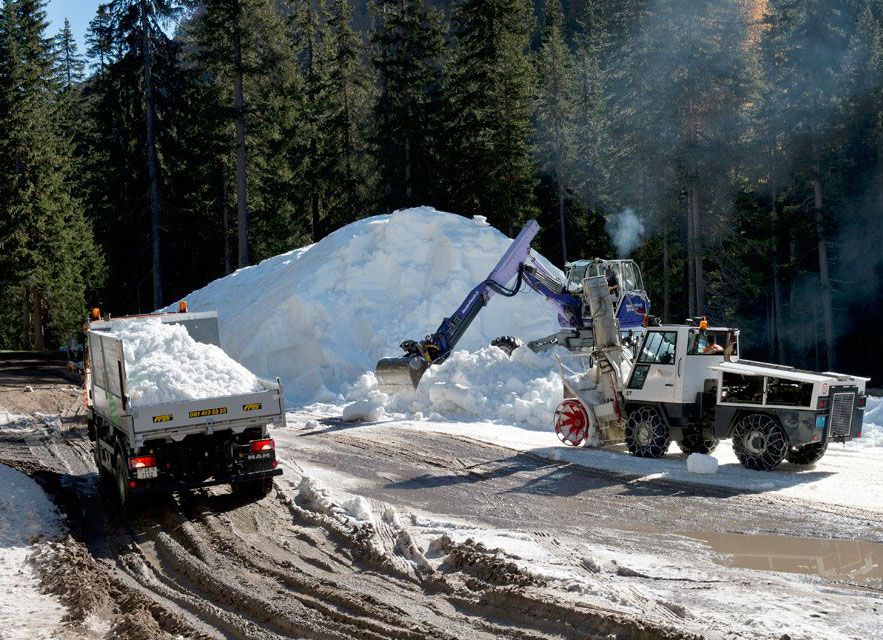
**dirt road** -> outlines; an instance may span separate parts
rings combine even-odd
[[[874,542],[883,541],[883,525],[872,515],[834,507],[810,510],[798,502],[660,482],[635,482],[633,477],[591,471],[445,435],[404,432],[392,425],[349,428],[333,421],[316,426],[308,415],[292,415],[288,427],[275,433],[285,471],[272,495],[254,504],[241,501],[222,488],[179,496],[128,517],[120,516],[99,490],[76,388],[57,378],[30,373],[20,382],[7,376],[0,387],[0,408],[24,416],[0,427],[0,461],[36,478],[67,515],[68,538],[37,544],[33,560],[45,589],[59,596],[69,613],[58,638],[308,638],[419,639],[508,638],[520,640],[553,638],[818,637],[872,637],[881,601],[880,587],[851,578],[751,571],[724,566],[720,556],[690,533],[770,533]]]

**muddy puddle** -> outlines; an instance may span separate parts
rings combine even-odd
[[[839,540],[766,535],[749,535],[701,532],[681,533],[688,538],[700,540],[715,551],[725,555],[722,565],[758,570],[818,575],[825,578],[852,582],[876,588],[883,588],[883,544],[861,541]]]

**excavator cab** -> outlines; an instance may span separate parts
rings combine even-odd
[[[618,287],[611,291],[615,301],[614,308],[615,316],[619,322],[622,331],[633,330],[640,330],[643,324],[644,317],[649,311],[649,299],[645,291],[640,269],[634,261],[626,259],[609,260],[597,258],[590,260],[581,260],[568,263],[565,266],[567,280],[566,289],[568,294],[581,295],[583,288],[583,280],[590,277],[599,276],[607,277],[608,269],[614,274]]]

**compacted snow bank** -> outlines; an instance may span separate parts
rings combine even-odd
[[[150,319],[141,319],[119,324],[111,334],[122,339],[126,364],[127,390],[133,405],[143,406],[161,403],[217,397],[225,395],[260,391],[261,387],[256,376],[230,357],[220,347],[195,341],[182,325],[170,324]]]
[[[53,635],[53,630],[60,625],[66,610],[56,599],[41,592],[38,579],[28,561],[33,542],[58,536],[63,532],[63,525],[53,505],[39,486],[24,474],[4,465],[0,465],[0,537],[0,631],[0,636],[16,640],[48,638]]]
[[[218,310],[222,343],[228,354],[261,377],[282,376],[289,403],[338,402],[363,372],[372,371],[379,358],[400,355],[399,343],[406,339],[420,339],[435,330],[443,318],[453,313],[470,290],[483,281],[512,241],[479,217],[471,219],[422,207],[364,219],[342,228],[313,245],[279,255],[215,281],[186,297],[191,311]],[[516,298],[494,297],[465,334],[458,346],[469,351],[481,348],[501,334],[533,339],[557,330],[556,313],[543,298],[526,287]]]

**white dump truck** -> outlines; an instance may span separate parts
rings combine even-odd
[[[117,334],[120,323],[147,321],[182,325],[195,341],[220,346],[217,313],[192,313],[182,312],[92,321],[87,332],[85,391],[90,439],[94,442],[94,456],[101,483],[114,489],[121,505],[129,505],[139,496],[229,483],[234,491],[258,497],[271,491],[274,476],[282,474],[275,457],[275,444],[268,427],[284,425],[284,396],[281,382],[257,378],[260,391],[164,403],[134,404],[126,391],[132,381],[128,378],[124,350],[125,333]]]
[[[721,439],[732,438],[734,451],[745,468],[770,471],[785,460],[795,464],[811,464],[822,458],[830,442],[842,442],[861,436],[867,378],[831,372],[816,373],[778,365],[739,359],[739,330],[728,327],[709,327],[705,321],[682,325],[665,325],[649,322],[634,354],[622,345],[604,278],[588,278],[583,288],[593,320],[595,347],[591,356],[560,357],[565,396],[555,415],[555,431],[565,444],[625,442],[631,454],[641,457],[661,457],[674,439],[684,453],[710,453]]]

